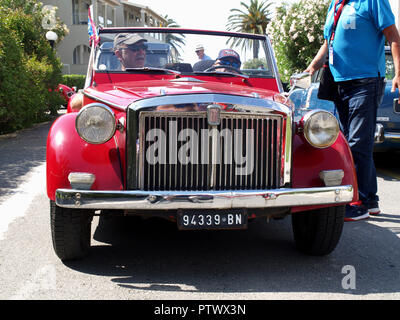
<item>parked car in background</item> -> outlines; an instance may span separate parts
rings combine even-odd
[[[385,47],[386,63],[386,85],[383,100],[377,111],[377,125],[375,138],[375,142],[374,152],[383,152],[391,150],[400,150],[400,113],[395,111],[395,104],[399,96],[399,91],[391,92],[393,79],[395,70],[392,55],[389,47]],[[313,75],[311,85],[307,88],[298,88],[291,91],[290,98],[295,107],[295,116],[298,118],[311,110],[318,109],[322,109],[330,112],[338,117],[335,107],[333,102],[325,100],[318,99],[317,95],[319,86],[319,81],[322,71],[320,70]]]
[[[76,113],[72,107],[55,121],[49,132],[47,144],[47,194],[50,200],[51,228],[54,249],[60,260],[80,259],[90,251],[91,222],[94,215],[114,215],[150,217],[162,217],[176,224],[179,230],[226,229],[246,229],[249,221],[256,219],[271,219],[291,216],[296,247],[302,252],[314,255],[325,255],[333,251],[339,241],[343,226],[345,205],[358,200],[357,181],[349,147],[340,131],[336,117],[322,110],[311,110],[298,120],[294,120],[294,111],[284,95],[271,45],[267,36],[229,32],[160,28],[103,28],[99,32],[100,44],[92,47],[85,88],[82,93],[82,108]],[[125,55],[143,54],[146,46],[138,42],[161,43],[160,48],[170,48],[169,59],[152,62],[148,58],[142,67],[116,67],[119,62],[114,53],[113,43],[119,44],[123,37],[130,45],[123,48]],[[194,52],[198,42],[207,47],[208,53],[219,59],[206,66],[198,64]],[[262,65],[245,64],[256,50]],[[246,43],[250,46],[243,46],[243,52],[227,47],[227,43]],[[181,39],[180,46],[172,46],[167,39]]]

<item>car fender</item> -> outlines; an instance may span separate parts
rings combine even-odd
[[[103,144],[96,145],[85,142],[78,134],[75,128],[75,121],[77,113],[69,113],[58,118],[53,124],[49,132],[47,142],[47,165],[46,169],[47,177],[47,191],[48,197],[53,201],[55,197],[55,191],[59,188],[71,188],[68,177],[71,172],[80,172],[91,173],[95,175],[95,180],[92,186],[91,190],[123,190],[123,175],[121,171],[122,166],[120,162],[120,158],[119,151],[114,138]]]
[[[345,138],[341,132],[336,141],[331,147],[320,149],[316,148],[307,143],[301,133],[295,135],[293,141],[292,179],[292,188],[299,188],[324,187],[324,182],[319,176],[319,172],[326,170],[336,170],[340,169],[344,171],[344,176],[341,185],[352,185],[354,194],[352,202],[358,201],[358,190],[356,173],[352,156],[351,151]],[[298,207],[292,208],[292,212],[308,210],[312,207]],[[313,208],[318,208],[314,206]]]

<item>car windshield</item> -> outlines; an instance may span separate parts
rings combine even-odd
[[[254,77],[273,77],[273,71],[265,36],[238,35],[219,32],[208,33],[190,30],[179,32],[170,29],[160,30],[141,30],[127,29],[121,30],[103,29],[100,34],[100,42],[97,46],[94,67],[99,72],[161,72],[171,70],[184,74],[209,75],[236,75]]]

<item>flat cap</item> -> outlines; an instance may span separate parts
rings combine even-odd
[[[147,41],[146,39],[141,36],[137,34],[129,33],[119,33],[114,39],[114,48],[121,44],[131,45],[136,43],[140,41]]]

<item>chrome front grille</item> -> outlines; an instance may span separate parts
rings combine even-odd
[[[189,112],[185,113],[167,112],[141,112],[139,118],[139,176],[139,189],[156,191],[175,190],[187,191],[196,190],[261,190],[277,188],[281,186],[283,158],[283,116],[272,114],[267,115],[231,112],[221,113],[220,125],[209,126],[206,112]]]

